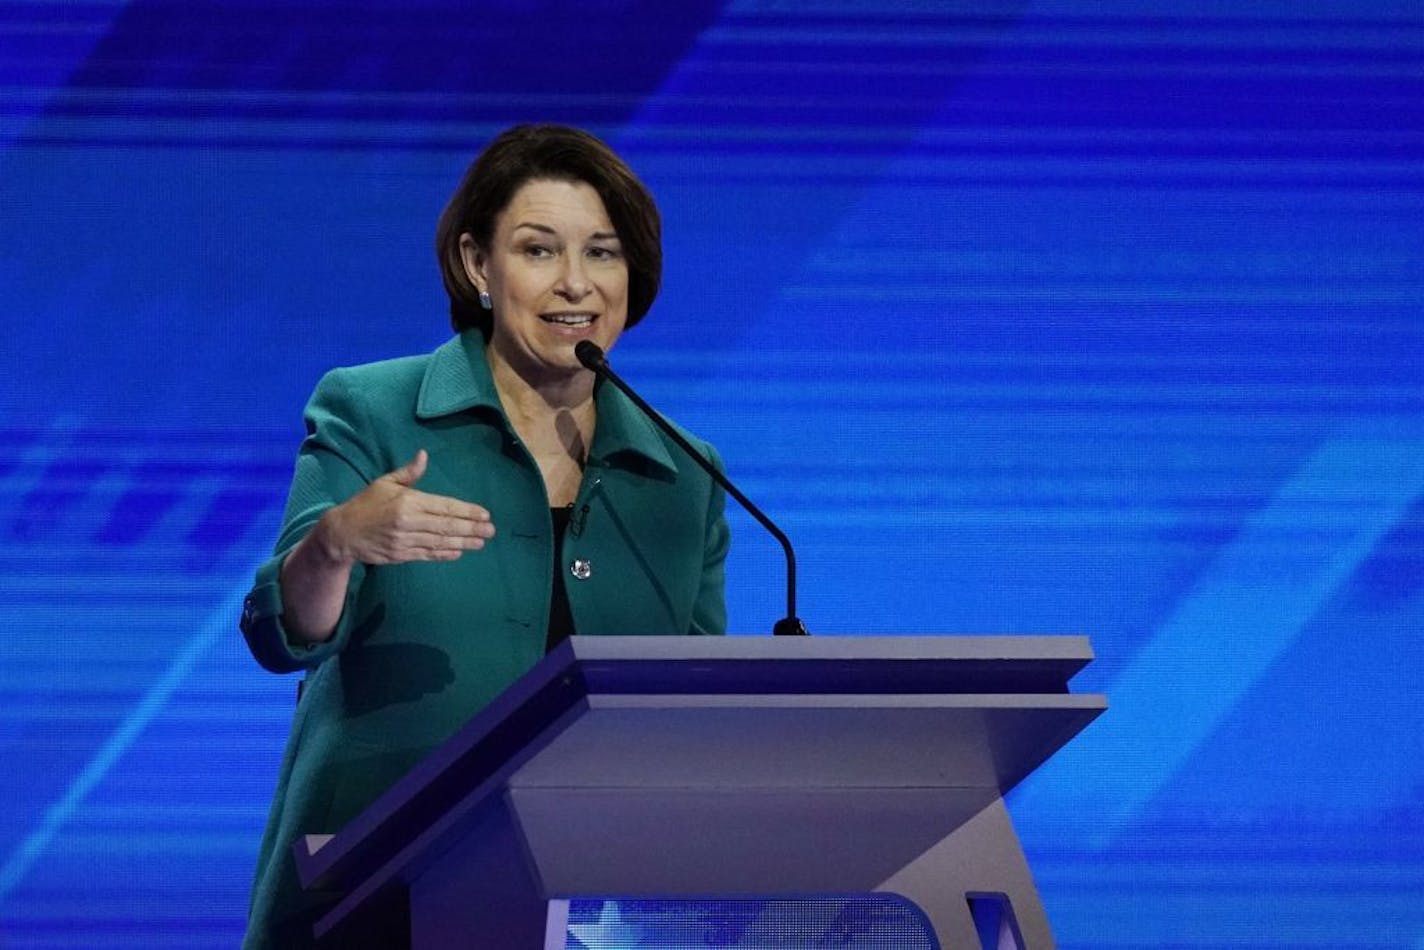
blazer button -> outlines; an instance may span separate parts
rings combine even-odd
[[[592,573],[592,567],[591,562],[585,559],[576,559],[571,562],[569,567],[570,573],[575,579],[582,580],[588,579]]]

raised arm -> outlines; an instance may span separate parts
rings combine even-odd
[[[286,556],[280,574],[284,623],[289,639],[311,643],[328,641],[334,632],[345,604],[352,568],[357,564],[380,565],[419,561],[451,561],[468,551],[481,549],[495,530],[488,511],[480,506],[443,496],[424,493],[414,487],[428,468],[428,454],[420,449],[409,463],[377,479],[348,501],[328,509]]]

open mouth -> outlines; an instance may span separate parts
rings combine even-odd
[[[577,329],[590,326],[596,318],[595,314],[584,312],[570,312],[568,313],[557,313],[541,314],[541,319],[545,322],[553,325]]]

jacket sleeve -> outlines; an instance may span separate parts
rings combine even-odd
[[[366,567],[358,562],[351,571],[344,609],[331,638],[323,643],[309,644],[292,640],[284,627],[280,571],[287,553],[307,534],[326,510],[354,495],[381,474],[379,460],[372,452],[365,407],[350,382],[349,370],[333,370],[319,382],[304,412],[307,435],[301,446],[274,555],[258,569],[254,586],[245,599],[240,626],[253,657],[266,669],[279,673],[313,668],[343,648],[349,639],[353,604],[365,574]]]
[[[725,517],[725,490],[719,485],[712,481],[707,515],[702,574],[692,614],[690,634],[719,635],[726,633],[725,578],[725,563],[730,545],[730,530]],[[703,444],[707,457],[719,472],[725,471],[720,455],[711,445]]]

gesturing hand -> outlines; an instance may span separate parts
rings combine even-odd
[[[378,565],[417,561],[448,561],[456,559],[468,550],[478,550],[496,533],[488,511],[480,506],[444,496],[425,493],[413,487],[425,473],[429,456],[423,448],[405,465],[373,481],[361,492],[330,510],[321,518],[322,546],[332,561]]]

